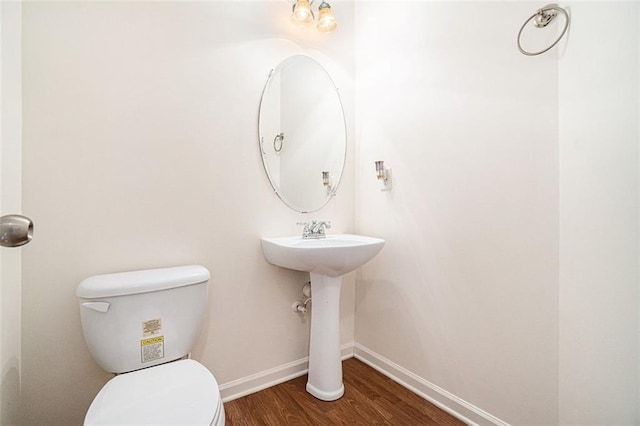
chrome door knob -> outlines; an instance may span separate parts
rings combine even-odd
[[[27,217],[19,215],[6,215],[1,217],[0,218],[0,246],[5,247],[18,247],[26,244],[30,242],[33,236],[33,222]]]

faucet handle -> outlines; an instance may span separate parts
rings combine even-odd
[[[331,222],[329,221],[318,221],[315,225],[315,227],[312,227],[311,230],[313,232],[321,238],[323,238],[326,234],[325,230],[331,228]]]
[[[309,235],[310,231],[310,226],[309,222],[297,222],[296,225],[301,226],[303,226],[303,238],[305,238]]]

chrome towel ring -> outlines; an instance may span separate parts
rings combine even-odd
[[[282,150],[283,146],[284,137],[284,133],[282,132],[275,136],[273,143],[274,151],[278,153]]]
[[[277,153],[281,152],[281,151],[283,147],[284,138],[284,134],[285,133],[281,132],[274,137],[273,144],[274,151]],[[267,155],[267,153],[264,149],[264,137],[260,137],[260,147],[262,155]]]
[[[555,46],[562,38],[565,34],[568,28],[570,20],[569,16],[565,9],[561,8],[556,4],[548,4],[539,10],[525,21],[520,30],[517,37],[517,42],[518,48],[522,54],[529,56],[535,56],[546,52]],[[548,47],[537,52],[531,52],[524,50],[521,44],[521,38],[522,32],[528,23],[533,20],[534,26],[538,28],[544,28],[558,17],[558,12],[561,12],[565,18],[565,25],[559,37]]]

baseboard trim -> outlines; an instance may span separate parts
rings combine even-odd
[[[422,378],[362,345],[354,342],[350,342],[341,346],[341,354],[343,360],[354,357],[375,369],[399,384],[469,425],[475,426],[482,425],[509,426],[509,424]],[[223,403],[231,401],[307,374],[308,370],[308,356],[243,378],[222,384],[219,387]]]
[[[220,385],[219,388],[223,402],[228,402],[262,390],[307,374],[308,370],[308,356],[304,358],[263,371],[229,382]],[[341,346],[341,355],[343,360],[350,358],[354,356],[354,342],[350,342]]]
[[[365,363],[404,387],[430,402],[469,425],[484,425],[509,426],[509,424],[488,413],[413,373],[360,344],[354,342],[354,357]]]

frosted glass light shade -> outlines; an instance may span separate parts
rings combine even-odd
[[[310,4],[308,0],[297,0],[293,8],[293,12],[291,16],[291,20],[294,24],[299,25],[303,25],[310,24],[313,20],[314,17],[311,8]]]
[[[319,8],[319,16],[317,26],[318,31],[325,32],[329,32],[335,30],[337,26],[337,22],[331,10],[331,8],[328,4],[323,2]]]

